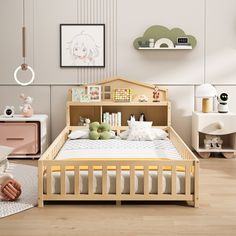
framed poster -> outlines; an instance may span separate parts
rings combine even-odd
[[[105,24],[60,24],[60,66],[63,67],[105,67]]]

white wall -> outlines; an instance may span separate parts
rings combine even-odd
[[[159,1],[155,0],[144,1],[128,0],[118,0],[118,28],[118,71],[131,78],[140,80],[151,83],[174,84],[188,84],[201,83],[204,73],[204,0],[193,1],[185,0],[180,0],[176,1],[172,0]],[[177,51],[173,50],[165,51],[148,51],[134,50],[132,44],[134,39],[143,35],[144,31],[150,26],[156,24],[163,25],[169,28],[173,28],[178,27],[184,30],[187,34],[191,34],[195,36],[198,42],[196,47],[193,51],[185,50],[181,50]]]
[[[172,103],[172,123],[174,127],[187,143],[191,144],[191,113],[194,108],[194,94],[195,86],[205,81],[214,84],[219,91],[225,91],[230,94],[230,109],[236,112],[236,65],[236,0],[168,0],[164,1],[158,0],[139,1],[135,0],[52,0],[26,0],[27,46],[27,62],[34,67],[36,74],[36,79],[33,85],[26,88],[17,86],[13,78],[13,71],[22,62],[21,53],[21,34],[22,2],[13,0],[4,1],[0,0],[0,25],[1,29],[0,46],[0,112],[2,112],[5,105],[14,105],[18,108],[20,101],[18,97],[19,93],[24,92],[35,97],[34,107],[36,112],[49,114],[51,121],[51,134],[53,140],[65,125],[65,110],[66,94],[71,85],[96,81],[116,75],[121,75],[131,79],[140,80],[144,82],[158,84],[168,87]],[[59,66],[59,23],[106,23],[106,67],[101,69],[64,69]],[[177,27],[184,29],[186,33],[194,35],[198,40],[195,50],[177,51],[138,51],[133,48],[133,41],[136,37],[141,36],[148,27],[156,24],[163,25],[170,28]]]

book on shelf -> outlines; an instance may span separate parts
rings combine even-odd
[[[107,123],[111,126],[116,127],[120,127],[121,125],[121,112],[114,113],[104,112],[103,115],[103,122]]]

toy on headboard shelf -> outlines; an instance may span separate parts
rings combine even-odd
[[[80,116],[78,125],[81,126],[89,126],[90,122],[91,122],[89,118],[87,118]]]
[[[228,113],[229,110],[227,102],[228,100],[228,94],[226,93],[221,93],[220,96],[217,97],[218,103],[219,101],[218,108],[218,112],[221,113]]]
[[[138,99],[139,102],[148,102],[149,99],[148,98],[145,94],[143,94],[139,96]]]
[[[31,117],[32,116],[34,112],[32,107],[31,105],[33,101],[33,98],[29,96],[26,96],[22,93],[20,96],[21,99],[23,99],[23,106],[20,106],[20,110],[21,110],[23,116],[27,117]]]
[[[153,102],[159,102],[160,100],[160,94],[159,90],[157,86],[155,86],[153,92]]]

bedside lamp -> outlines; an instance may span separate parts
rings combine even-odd
[[[196,97],[201,98],[202,98],[202,112],[206,113],[210,112],[210,98],[212,98],[216,96],[217,94],[217,92],[215,88],[210,84],[203,84],[199,86],[198,86],[196,90]]]

